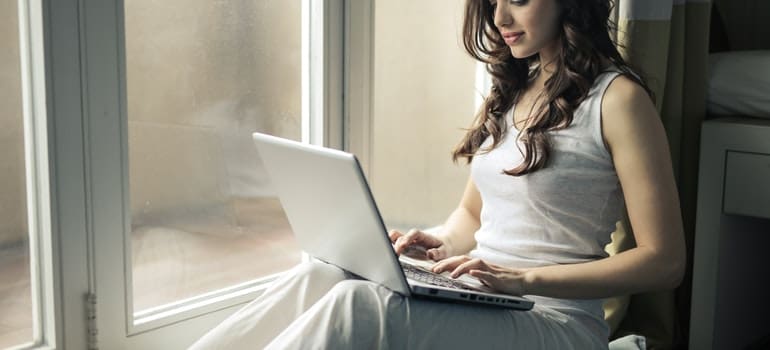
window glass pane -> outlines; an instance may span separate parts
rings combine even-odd
[[[370,181],[379,207],[389,228],[425,227],[442,223],[459,202],[468,173],[466,166],[452,164],[450,152],[463,135],[462,128],[468,127],[473,119],[475,91],[475,62],[463,51],[460,36],[463,1],[459,0],[392,0],[388,1],[375,1],[374,81],[372,138],[371,142]]]
[[[30,262],[27,223],[24,144],[19,45],[17,1],[0,1],[0,48],[0,92],[0,160],[0,349],[32,341],[32,314],[30,280]]]
[[[138,311],[226,287],[285,270],[300,261],[300,251],[292,236],[287,220],[263,170],[251,140],[251,133],[257,131],[297,140],[301,134],[301,1],[261,0],[210,1],[206,0],[125,0],[128,118],[134,310]]]

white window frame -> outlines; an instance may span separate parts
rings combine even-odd
[[[84,136],[83,105],[81,47],[81,3],[77,0],[19,0],[20,4],[30,2],[30,18],[40,18],[35,26],[43,30],[43,39],[35,38],[44,48],[44,65],[45,77],[37,76],[35,81],[45,86],[48,124],[51,210],[51,236],[53,243],[53,281],[59,291],[54,296],[54,312],[47,314],[45,318],[55,324],[55,333],[42,343],[41,348],[72,349],[89,349],[89,332],[86,299],[93,282],[91,278],[89,228],[87,224],[87,194],[84,152],[85,143]]]
[[[25,349],[36,348],[49,349],[54,347],[57,339],[56,304],[57,296],[55,292],[56,280],[54,270],[54,242],[51,232],[51,202],[49,176],[49,167],[48,128],[46,108],[46,95],[41,3],[37,2],[28,2],[19,0],[17,4],[19,24],[19,54],[21,79],[25,165],[26,208],[29,243],[31,304],[32,308],[32,342],[18,345],[13,349]]]
[[[344,38],[344,67],[343,71],[344,91],[344,132],[343,139],[345,150],[356,154],[363,171],[369,177],[370,169],[372,142],[372,113],[374,65],[374,0],[346,0],[345,5]]]
[[[302,142],[334,148],[343,149],[343,95],[344,19],[344,0],[303,0],[302,29]]]

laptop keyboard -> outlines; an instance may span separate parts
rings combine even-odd
[[[444,287],[468,290],[472,290],[472,289],[460,282],[441,275],[423,270],[408,264],[401,263],[402,268],[407,278],[425,283]]]

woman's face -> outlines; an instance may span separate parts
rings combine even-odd
[[[559,26],[560,9],[555,0],[488,0],[495,8],[494,23],[508,46],[510,47],[513,57],[521,59],[539,53],[543,56],[553,57],[556,51]]]

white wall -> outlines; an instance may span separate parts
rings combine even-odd
[[[454,166],[451,160],[451,151],[463,135],[461,128],[467,128],[473,120],[475,92],[475,62],[464,52],[460,35],[463,7],[463,0],[390,0],[375,2],[373,117],[371,179],[374,195],[389,226],[407,227],[440,224],[458,204],[468,175],[468,166]]]

